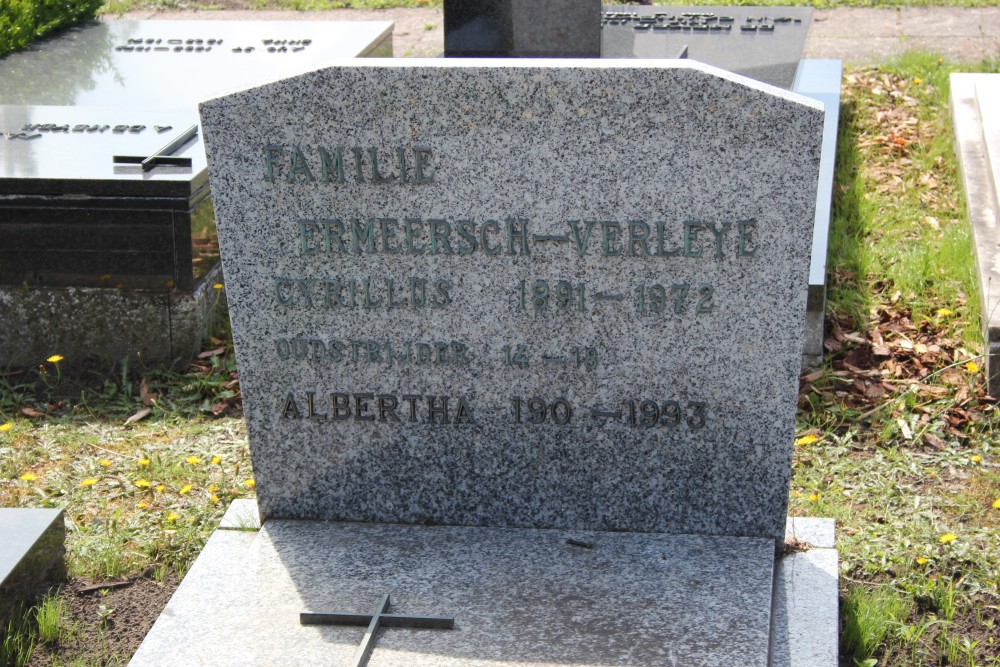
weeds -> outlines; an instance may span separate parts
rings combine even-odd
[[[46,594],[38,605],[33,610],[39,641],[46,643],[55,643],[64,635],[63,602],[59,592]]]
[[[1000,474],[998,410],[987,396],[979,355],[982,346],[973,250],[959,189],[948,111],[948,64],[931,54],[912,54],[880,68],[847,68],[845,79],[830,247],[827,364],[821,371],[803,377],[791,499],[791,513],[836,517],[844,587],[842,646],[847,665],[1000,664],[996,630],[1000,584],[994,564],[1000,561]]]

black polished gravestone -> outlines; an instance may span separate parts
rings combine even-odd
[[[214,215],[197,112],[198,101],[326,66],[340,58],[392,55],[392,22],[107,21],[83,24],[0,60],[3,95],[0,113],[0,366],[31,366],[57,352],[68,359],[180,361],[196,353],[223,300]]]
[[[444,7],[445,33],[445,55],[449,57],[599,57],[601,53],[600,0],[446,0]]]
[[[221,278],[214,216],[196,110],[81,107],[0,106],[0,309],[0,366],[26,366],[57,352],[68,359],[141,357],[144,361],[181,359],[196,353],[222,295],[214,286]]]
[[[218,253],[203,151],[195,111],[60,107],[0,106],[0,126],[6,138],[0,142],[0,233],[5,241],[0,248],[0,284],[44,287],[86,286],[169,291],[176,287],[187,291],[217,263]]]

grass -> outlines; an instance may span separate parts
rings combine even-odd
[[[836,517],[842,568],[842,665],[1000,665],[1000,574],[995,568],[1000,559],[1000,434],[997,408],[985,395],[979,352],[982,346],[973,246],[961,198],[948,111],[948,76],[955,68],[931,54],[912,54],[879,68],[848,68],[845,77],[829,260],[828,361],[823,370],[803,378],[790,505],[792,514]],[[998,62],[985,62],[979,69],[996,72]]]

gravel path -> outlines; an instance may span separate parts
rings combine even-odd
[[[1000,7],[984,8],[957,8],[944,7],[888,9],[842,8],[815,11],[806,44],[805,58],[838,58],[850,63],[878,63],[913,49],[933,51],[955,61],[973,63],[989,57],[1000,58]],[[435,8],[398,8],[382,10],[363,10],[343,9],[317,12],[229,10],[143,10],[106,18],[181,20],[394,20],[394,52],[397,57],[435,57],[443,53],[443,11]]]

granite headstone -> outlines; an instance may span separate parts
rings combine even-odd
[[[294,654],[295,663],[427,667],[600,665],[785,666],[799,631],[773,604],[798,605],[803,593],[773,587],[776,543],[783,535],[810,241],[823,116],[819,103],[696,63],[581,60],[449,60],[338,66],[204,103],[201,108],[263,527],[254,533],[217,531],[133,659],[135,667],[179,664],[272,665]],[[300,625],[302,611],[372,624],[391,593],[392,614],[454,618],[448,630]],[[824,599],[836,601],[836,577],[823,572]],[[824,627],[824,650],[836,630]]]
[[[262,517],[783,537],[822,116],[818,103],[695,63],[652,61],[630,65],[594,61],[531,63],[525,61],[388,64],[337,67],[205,103],[202,110]]]

